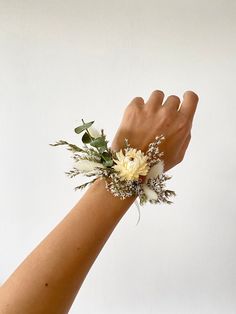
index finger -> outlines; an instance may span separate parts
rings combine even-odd
[[[197,94],[192,91],[186,91],[183,96],[183,102],[182,102],[180,107],[179,112],[182,112],[188,118],[192,121],[196,110],[199,98]]]

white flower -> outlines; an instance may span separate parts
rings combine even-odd
[[[145,183],[149,180],[147,179],[153,178],[157,178],[157,176],[162,174],[164,170],[164,164],[163,160],[160,160],[158,163],[152,166],[145,179]]]
[[[157,193],[148,187],[147,184],[143,184],[143,190],[146,196],[148,201],[151,200],[157,200],[158,195],[157,194]]]
[[[143,184],[142,185],[143,189],[148,201],[151,200],[157,200],[158,196],[156,192],[148,187],[147,182],[148,180],[153,178],[156,179],[158,175],[160,175],[163,173],[164,169],[164,161],[162,160],[157,163],[158,164],[153,165],[145,178],[145,180]]]
[[[93,138],[97,138],[101,136],[101,134],[95,127],[91,126],[88,128],[88,130],[90,134]]]
[[[125,151],[125,156],[123,153],[122,149],[118,152],[116,152],[117,161],[115,158],[114,161],[117,164],[112,167],[119,173],[121,180],[134,180],[138,179],[140,175],[144,176],[148,173],[149,167],[147,163],[147,159],[148,157],[140,150],[134,149],[132,148],[127,151]]]
[[[74,167],[80,171],[80,172],[85,173],[92,173],[96,174],[97,170],[96,167],[103,168],[104,168],[104,165],[98,162],[86,160],[80,160],[74,163]]]

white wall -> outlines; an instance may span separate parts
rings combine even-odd
[[[161,89],[167,94],[176,94],[181,97],[185,90],[191,89],[199,94],[200,100],[192,130],[192,139],[183,162],[168,172],[173,176],[168,185],[178,194],[172,206],[160,206],[148,205],[142,209],[140,223],[136,226],[138,215],[136,207],[132,206],[117,227],[93,266],[83,285],[70,313],[101,314],[151,313],[172,314],[230,314],[236,311],[236,264],[235,241],[236,234],[235,159],[235,108],[236,2],[232,0],[168,1],[141,0],[61,1],[0,0],[0,167],[0,249],[0,282],[4,281],[25,257],[69,211],[82,194],[73,190],[76,182],[65,176],[64,171],[70,169],[71,161],[67,149],[51,147],[47,144],[59,139],[81,142],[72,130],[82,121],[95,119],[97,128],[103,127],[111,142],[125,107],[134,96],[142,96],[146,100],[154,89]]]

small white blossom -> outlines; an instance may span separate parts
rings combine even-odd
[[[147,184],[143,184],[143,190],[146,196],[148,201],[151,200],[157,200],[158,196],[157,193],[148,187]]]
[[[91,126],[88,128],[88,130],[90,134],[93,138],[97,138],[101,136],[101,134],[95,127]]]
[[[147,183],[148,179],[153,178],[157,178],[157,176],[162,174],[164,170],[164,164],[163,160],[160,160],[159,162],[151,167],[145,179],[145,183]]]

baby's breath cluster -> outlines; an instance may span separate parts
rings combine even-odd
[[[148,164],[151,166],[157,163],[161,158],[164,154],[163,152],[159,152],[159,146],[164,139],[165,139],[164,135],[160,135],[162,136],[156,136],[154,142],[150,143],[147,150],[146,154],[148,157]]]
[[[134,195],[139,197],[140,205],[144,205],[147,201],[152,204],[159,203],[164,203],[171,204],[169,197],[176,195],[174,191],[165,189],[165,182],[172,178],[164,173],[164,161],[162,158],[164,153],[159,151],[159,145],[166,138],[162,135],[156,136],[154,141],[149,144],[146,154],[140,150],[131,147],[127,138],[124,142],[124,149],[117,152],[113,151],[108,145],[103,129],[100,131],[93,127],[94,121],[85,123],[82,118],[82,124],[73,130],[78,134],[83,133],[82,138],[83,147],[61,140],[49,145],[53,146],[66,145],[68,150],[72,152],[72,156],[74,163],[73,168],[65,173],[71,178],[81,174],[88,177],[93,177],[91,180],[75,187],[75,190],[82,189],[91,184],[99,178],[105,178],[105,185],[107,190],[111,192],[114,196],[124,199]]]

